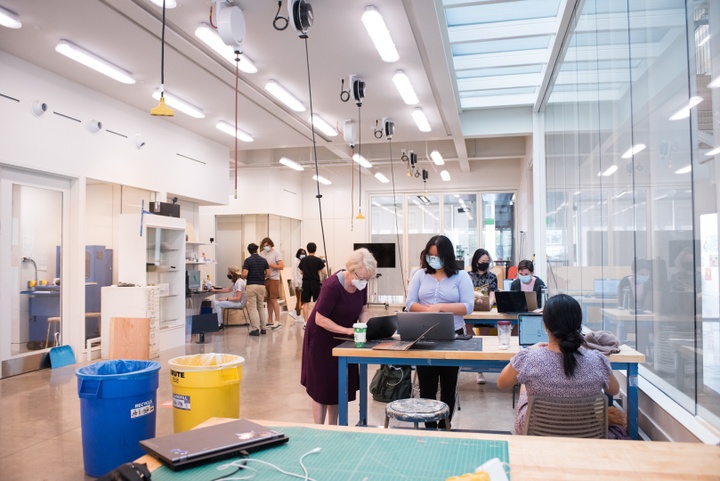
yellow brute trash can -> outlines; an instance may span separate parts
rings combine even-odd
[[[244,358],[236,355],[215,353],[208,353],[177,357],[169,360],[172,386],[174,432],[186,431],[212,417],[240,418],[240,383],[242,376],[242,366]]]

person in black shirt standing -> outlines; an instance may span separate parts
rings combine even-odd
[[[321,275],[325,275],[325,262],[315,255],[317,248],[315,243],[311,242],[306,245],[308,255],[301,260],[298,267],[302,274],[302,295],[301,299],[303,304],[303,317],[306,321],[309,317],[309,312],[311,307],[309,303],[316,301],[319,295],[321,287]]]
[[[270,270],[268,262],[258,254],[258,245],[254,243],[249,243],[248,248],[250,256],[245,259],[242,269],[242,276],[247,282],[246,291],[247,303],[246,305],[249,311],[251,328],[249,336],[258,336],[261,334],[266,334],[265,324],[267,317],[267,311],[263,308],[263,304],[265,295],[265,280],[270,274]]]

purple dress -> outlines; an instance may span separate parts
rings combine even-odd
[[[333,338],[340,335],[326,330],[315,323],[317,312],[344,327],[351,327],[358,319],[367,301],[367,291],[348,292],[341,283],[336,273],[323,282],[319,297],[312,312],[307,321],[303,344],[301,376],[301,384],[306,387],[306,391],[315,402],[326,405],[338,405],[338,359],[332,356],[332,349],[345,341]],[[358,366],[350,366],[348,370],[348,401],[354,401],[359,387]]]
[[[518,398],[515,426],[516,433],[521,435],[525,423],[528,400],[528,395],[533,395],[549,397],[581,397],[594,395],[609,387],[608,380],[612,370],[610,363],[604,355],[598,351],[580,348],[581,356],[576,355],[577,364],[573,377],[567,378],[564,372],[561,353],[549,350],[543,347],[520,350],[509,362],[518,373],[518,382],[524,384],[526,389]]]

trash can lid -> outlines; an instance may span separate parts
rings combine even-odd
[[[178,371],[198,371],[219,370],[237,366],[244,363],[244,358],[236,355],[219,353],[206,353],[177,357],[167,361],[172,369]]]
[[[160,370],[161,366],[158,362],[154,361],[138,360],[107,360],[78,368],[75,372],[76,376],[83,379],[87,379],[115,377],[115,378],[124,377],[143,376]]]

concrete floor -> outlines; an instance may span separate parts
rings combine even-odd
[[[89,363],[83,362],[75,365],[38,371],[0,380],[0,481],[73,481],[95,479],[85,475],[83,465],[79,403],[75,369]],[[302,326],[283,313],[283,327],[264,336],[249,337],[246,327],[234,326],[206,337],[206,344],[189,343],[182,347],[161,352],[160,386],[157,395],[157,436],[168,434],[173,430],[170,375],[167,361],[173,357],[204,352],[236,353],[245,359],[241,384],[241,416],[250,419],[312,423],[311,402],[299,382],[303,333]],[[475,373],[460,373],[459,392],[461,407],[453,419],[453,429],[472,430],[511,431],[514,419],[511,392],[498,392],[495,383],[497,374],[486,374],[487,384],[478,386]],[[376,402],[369,398],[369,425],[382,426],[384,419],[384,403]],[[350,404],[350,425],[358,420],[357,402]],[[370,379],[376,367],[371,366],[369,374]]]

